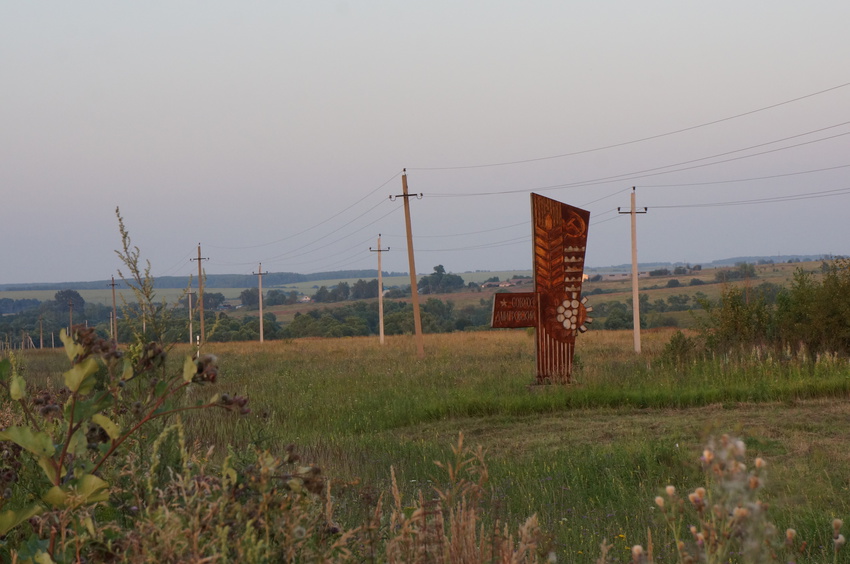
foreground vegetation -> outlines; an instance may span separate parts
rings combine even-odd
[[[304,481],[316,467],[331,485],[332,507],[300,497],[301,512],[269,541],[308,553],[293,535],[311,537],[314,550],[329,550],[338,558],[386,560],[393,519],[412,519],[418,508],[429,504],[436,488],[445,493],[454,482],[433,461],[450,461],[480,473],[465,476],[467,493],[477,492],[475,524],[508,524],[515,541],[504,554],[519,552],[519,527],[524,526],[537,557],[546,558],[551,550],[561,561],[594,562],[603,539],[613,543],[608,560],[630,562],[632,545],[645,543],[650,528],[657,562],[676,561],[675,541],[655,500],[669,484],[686,493],[706,482],[699,459],[709,437],[735,432],[749,447],[747,465],[757,456],[768,462],[763,497],[780,532],[791,526],[808,544],[799,561],[820,562],[833,559],[832,518],[847,516],[850,475],[844,428],[849,417],[847,362],[833,355],[789,360],[754,349],[751,355],[691,361],[684,366],[668,359],[671,331],[654,331],[644,335],[644,355],[630,353],[630,332],[592,332],[580,338],[578,383],[570,388],[533,387],[533,337],[524,331],[428,335],[425,361],[415,360],[413,343],[406,337],[389,338],[385,347],[368,338],[305,340],[259,344],[215,344],[204,349],[220,358],[220,377],[201,397],[226,390],[250,398],[251,414],[237,419],[202,410],[183,417],[180,428],[164,425],[136,438],[125,465],[115,467],[110,499],[98,502],[91,517],[101,531],[130,526],[150,537],[131,536],[138,550],[194,550],[181,545],[186,535],[198,534],[204,553],[233,558],[217,541],[193,528],[215,498],[200,498],[183,481],[187,475],[235,476],[259,495],[281,487],[252,476],[286,475]],[[64,355],[33,351],[21,359],[29,389],[59,389]],[[471,450],[461,457],[451,451],[461,431],[467,445],[482,445],[486,462],[480,463]],[[19,548],[31,525],[23,524],[7,536],[6,550]],[[246,557],[259,541],[246,539],[230,547]],[[228,519],[252,519],[245,500]],[[167,491],[182,492],[171,507],[161,505]],[[302,460],[284,473],[284,461],[296,451]],[[158,466],[144,456],[156,441]],[[172,351],[176,370],[182,366],[183,349]],[[117,544],[117,538],[100,533],[99,542]],[[140,553],[125,545],[123,559]],[[178,519],[163,530],[165,514]],[[541,534],[532,536],[532,514]],[[177,554],[152,551],[166,560]],[[478,485],[482,467],[489,481]],[[393,475],[400,505],[393,498]],[[7,504],[21,501],[17,492]]]

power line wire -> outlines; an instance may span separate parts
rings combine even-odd
[[[766,198],[720,202],[716,202],[695,204],[663,205],[650,206],[651,208],[656,209],[693,208],[708,207],[721,207],[770,203],[815,199],[850,194],[850,188],[844,188],[838,189],[815,192],[807,194],[800,194],[784,196],[777,196]]]
[[[408,167],[408,170],[432,171],[441,170],[454,170],[484,168],[529,163],[580,155],[629,145],[647,141],[681,133],[747,116],[806,99],[849,86],[850,82],[767,106],[708,122],[668,132],[632,140],[594,148],[544,157],[485,164],[442,167]]]
[[[530,234],[525,236],[495,242],[463,247],[436,249],[421,249],[417,248],[415,252],[448,252],[470,250],[475,250],[493,248],[512,245],[525,242],[530,242],[531,238]]]
[[[765,176],[739,179],[729,179],[725,180],[685,183],[661,184],[648,185],[644,184],[638,186],[644,188],[675,187],[713,185],[713,184],[736,183],[772,179],[827,171],[850,167],[849,164],[835,166],[809,170]]]
[[[369,223],[364,225],[352,232],[318,247],[310,249],[307,247],[335,233],[329,234],[300,249],[302,252],[291,254],[297,251],[282,254],[275,257],[266,258],[261,261],[272,263],[287,260],[315,252],[319,250],[335,244],[346,239],[392,214],[398,211],[399,207],[393,207],[391,210]],[[342,227],[344,227],[366,214],[363,214]],[[366,242],[357,244],[362,246]],[[383,203],[389,200],[382,200]]]
[[[850,124],[850,122],[843,123],[780,139],[713,155],[642,170],[583,181],[578,181],[529,189],[516,189],[512,190],[454,194],[446,193],[430,193],[431,197],[465,197],[489,195],[500,195],[531,192],[532,191],[538,192],[575,187],[584,187],[610,183],[616,181],[632,181],[637,179],[695,169],[754,157],[816,143],[850,135],[850,131],[818,139],[742,156],[665,171],[663,169],[670,168],[749,150],[781,142],[844,125]]]
[[[211,248],[233,250],[240,250],[258,248],[272,245],[297,237],[313,230],[336,218],[346,212],[352,209],[364,200],[369,197],[388,184],[402,173],[399,171],[386,181],[358,200],[353,204],[347,206],[337,213],[328,218],[301,231],[273,241],[265,243],[253,245],[232,247],[233,246],[227,246],[205,245]],[[375,208],[373,207],[365,213]]]

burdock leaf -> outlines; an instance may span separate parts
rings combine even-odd
[[[75,402],[66,402],[65,411],[65,415],[66,419],[73,419],[73,421],[83,421],[111,406],[114,402],[113,396],[107,391],[102,391],[91,398],[86,400],[78,400]]]
[[[38,459],[38,465],[41,467],[48,479],[52,483],[57,483],[59,473],[50,456],[40,456]]]
[[[197,373],[197,366],[191,356],[186,356],[184,363],[183,370],[183,378],[184,382],[191,382]]]
[[[133,364],[131,360],[125,358],[124,363],[123,371],[120,379],[124,381],[129,380],[133,377],[134,373]]]
[[[67,357],[68,356],[69,360],[73,362],[76,358],[84,352],[84,348],[79,344],[74,342],[72,337],[68,334],[64,328],[60,332],[60,339],[64,346]]]
[[[55,486],[46,492],[42,498],[43,501],[53,506],[77,507],[83,504],[91,504],[108,500],[109,496],[108,485],[105,481],[91,474],[86,474],[62,487]],[[69,492],[73,493],[73,496],[69,496]]]
[[[24,379],[20,375],[16,375],[11,378],[9,391],[12,400],[16,401],[22,399],[26,397],[26,387]]]
[[[92,416],[91,420],[102,427],[110,438],[114,440],[120,436],[120,431],[119,426],[102,414],[99,413]]]
[[[83,428],[79,428],[74,433],[68,443],[68,452],[79,455],[84,454],[86,450],[88,442]]]
[[[41,431],[35,432],[28,427],[11,427],[3,431],[0,431],[0,438],[11,441],[37,456],[51,456],[56,452],[51,437],[46,433]]]
[[[87,394],[92,390],[96,382],[94,375],[98,368],[98,364],[94,357],[90,357],[82,362],[75,365],[63,374],[65,385],[71,392],[77,392],[80,394]]]
[[[36,504],[16,510],[8,510],[0,513],[0,536],[4,536],[19,524],[42,512],[43,508],[37,504]]]

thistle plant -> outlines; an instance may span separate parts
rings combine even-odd
[[[59,547],[67,527],[85,529],[93,526],[91,506],[109,501],[110,496],[109,471],[126,463],[127,445],[138,439],[142,427],[182,412],[215,408],[238,413],[248,413],[247,398],[216,393],[206,402],[187,403],[184,395],[189,388],[217,382],[218,373],[217,359],[211,355],[186,356],[181,366],[166,366],[166,348],[160,340],[146,341],[144,331],[134,331],[135,339],[126,350],[119,350],[113,341],[98,336],[93,328],[77,325],[59,335],[71,367],[63,375],[63,386],[59,391],[43,390],[31,393],[14,357],[0,361],[0,385],[20,410],[19,424],[0,430],[0,446],[8,464],[0,473],[3,496],[0,500],[0,537],[5,537],[26,522],[32,521],[33,533],[17,554],[22,558],[63,560]],[[138,267],[138,252],[127,254],[129,239],[119,215],[126,265],[141,288],[140,296],[146,303],[140,308],[153,328],[161,327],[161,308],[153,308],[153,281],[147,268],[143,273]],[[0,540],[0,555],[11,540],[22,540],[23,532]],[[26,482],[20,476],[27,471]]]
[[[668,484],[663,494],[656,497],[655,502],[674,541],[678,564],[700,563],[717,564],[735,561],[751,563],[774,562],[795,562],[807,550],[807,544],[798,539],[796,531],[790,528],[781,536],[768,517],[768,505],[759,496],[764,484],[767,463],[760,457],[755,458],[750,469],[746,464],[746,449],[744,441],[724,434],[718,441],[712,439],[704,450],[700,459],[707,478],[706,487],[697,487],[686,495],[680,495],[674,486]],[[637,564],[654,562],[651,536],[647,548],[637,544],[632,550],[632,563]],[[843,524],[839,518],[833,521],[834,556],[836,563],[838,552],[845,542],[840,530]]]

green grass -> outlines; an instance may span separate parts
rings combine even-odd
[[[446,459],[460,431],[469,443],[486,447],[494,496],[491,513],[516,524],[536,512],[562,561],[590,562],[603,538],[615,542],[615,553],[627,560],[626,548],[645,541],[649,526],[657,548],[670,544],[652,500],[669,483],[684,493],[706,482],[697,461],[707,437],[729,432],[746,440],[751,456],[762,455],[769,463],[767,494],[778,526],[794,526],[813,548],[811,562],[819,561],[829,545],[829,520],[850,515],[850,453],[845,424],[850,419],[848,361],[832,357],[795,361],[756,351],[743,361],[721,358],[675,367],[662,363],[660,355],[671,331],[645,332],[641,357],[631,351],[631,332],[592,332],[580,337],[576,384],[566,387],[534,386],[534,340],[525,330],[426,336],[426,358],[418,361],[411,337],[391,337],[382,348],[375,338],[313,339],[284,342],[216,344],[207,347],[221,358],[221,382],[196,392],[198,398],[225,391],[249,396],[253,414],[238,421],[213,412],[185,416],[186,431],[201,449],[214,444],[219,454],[254,446],[279,451],[294,442],[307,460],[319,464],[335,482],[339,520],[356,524],[368,507],[364,488],[386,493],[393,466],[407,495],[442,484],[445,479],[433,461]],[[27,373],[41,385],[64,364],[58,353],[27,353]],[[185,348],[175,350],[175,367]]]

